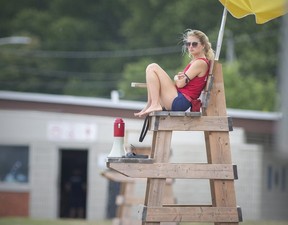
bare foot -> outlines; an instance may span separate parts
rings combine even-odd
[[[134,112],[134,116],[139,116],[145,111],[143,110],[139,111],[141,112],[135,113]]]
[[[150,106],[151,104],[148,103],[142,110],[137,113],[134,113],[134,116],[136,116],[140,117],[142,113],[146,111]]]
[[[150,106],[149,108],[142,112],[139,112],[138,115],[139,117],[150,114],[152,112],[158,111],[162,111],[162,106],[160,105],[156,105],[158,106]]]
[[[150,107],[145,107],[145,108],[138,112],[139,113],[134,113],[134,116],[142,117],[140,116],[145,112],[147,108],[148,108]]]

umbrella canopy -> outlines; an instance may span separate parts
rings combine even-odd
[[[274,19],[283,15],[286,13],[285,7],[285,0],[219,0],[226,9],[236,18],[242,18],[248,15],[255,15],[256,21],[257,24],[261,24],[265,23],[270,20]]]
[[[226,23],[227,9],[235,18],[242,18],[248,15],[255,15],[256,19],[256,23],[262,24],[276,18],[281,16],[287,13],[287,0],[219,0],[224,7],[221,25],[220,30],[218,36],[216,51],[215,56],[215,60],[219,59],[222,43],[224,33],[225,23]]]

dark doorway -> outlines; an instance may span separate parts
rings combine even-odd
[[[61,149],[60,152],[60,208],[59,206],[60,211],[59,214],[60,218],[86,218],[86,197],[87,177],[87,169],[88,151],[84,149],[83,150],[77,149],[78,150],[65,149]]]

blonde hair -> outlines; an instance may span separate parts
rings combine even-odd
[[[211,44],[208,37],[207,38],[206,34],[201,31],[197,30],[187,29],[183,36],[182,40],[184,44],[182,48],[183,53],[186,53],[187,51],[187,49],[185,45],[185,41],[186,43],[189,36],[194,36],[198,38],[201,43],[204,47],[204,53],[207,59],[210,60],[214,60],[214,51],[211,46]],[[193,57],[190,55],[189,53],[189,57]]]

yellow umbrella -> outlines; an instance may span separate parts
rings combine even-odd
[[[222,20],[217,42],[217,47],[215,56],[215,60],[218,60],[220,52],[224,31],[225,24],[226,20],[227,10],[235,17],[239,19],[244,17],[248,15],[255,15],[257,25],[258,24],[262,24],[281,16],[287,13],[288,7],[288,0],[219,0],[224,7],[224,10]],[[286,159],[288,159],[287,145],[288,143],[287,139],[288,125],[288,101],[287,94],[288,78],[287,73],[288,69],[288,65],[287,61],[288,57],[288,16],[286,16],[283,21],[283,25],[284,29],[282,54],[280,66],[282,105],[281,103],[282,121],[278,124],[277,135],[277,150],[281,152]]]
[[[215,56],[215,60],[219,59],[224,32],[227,14],[227,9],[235,18],[242,18],[246,16],[251,14],[255,15],[256,19],[256,23],[261,24],[281,16],[287,13],[286,0],[219,0],[224,7],[221,25],[220,30],[218,36],[216,51]]]
[[[285,14],[285,0],[219,0],[226,9],[236,18],[242,18],[248,15],[255,15],[257,24],[261,24],[265,23],[270,20],[274,19],[281,16]]]

